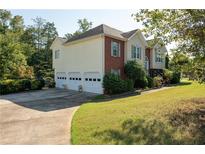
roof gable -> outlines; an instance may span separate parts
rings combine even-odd
[[[75,41],[89,37],[100,34],[103,34],[108,35],[112,37],[112,36],[117,38],[125,40],[128,39],[134,35],[138,29],[133,30],[128,32],[123,32],[119,30],[108,26],[104,24],[102,24],[89,30],[81,34],[75,36],[67,40],[65,43],[67,43]]]

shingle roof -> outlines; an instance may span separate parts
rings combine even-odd
[[[148,47],[153,47],[159,42],[160,38],[156,38],[154,39],[146,40],[148,45]]]
[[[132,36],[135,32],[139,30],[140,29],[137,29],[127,32],[121,34],[123,37],[128,38]]]
[[[64,43],[66,43],[74,41],[88,37],[100,34],[105,34],[117,37],[121,39],[126,39],[133,35],[137,30],[138,29],[127,32],[125,32],[125,33],[121,31],[114,28],[108,26],[104,24],[102,24],[89,30],[79,35],[73,37],[69,39]]]

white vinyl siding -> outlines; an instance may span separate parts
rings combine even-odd
[[[111,55],[114,57],[120,57],[120,43],[112,41],[111,44]]]

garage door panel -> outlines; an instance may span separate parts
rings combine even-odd
[[[66,88],[67,80],[67,76],[65,72],[57,72],[56,75],[56,87],[61,88]]]
[[[68,75],[68,88],[74,90],[79,90],[79,86],[82,85],[82,80],[81,73],[79,72],[69,72]]]
[[[102,85],[101,76],[99,72],[85,72],[83,76],[84,78],[83,90],[88,92],[97,93],[103,93]]]

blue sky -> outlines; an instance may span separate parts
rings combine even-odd
[[[68,33],[72,33],[76,31],[79,28],[77,22],[78,19],[86,18],[89,21],[93,22],[93,27],[97,26],[101,24],[105,24],[109,26],[113,27],[125,32],[128,31],[139,28],[140,30],[143,26],[135,21],[131,15],[139,10],[50,10],[37,10],[22,9],[20,10],[10,10],[13,15],[19,15],[23,16],[25,24],[25,25],[29,25],[33,24],[32,19],[36,18],[37,16],[45,19],[50,22],[54,22],[58,32],[59,36],[64,36],[64,34]],[[174,45],[172,44],[167,46],[168,50],[174,47]]]
[[[142,25],[138,24],[131,16],[131,14],[137,12],[137,10],[10,10],[13,15],[19,15],[23,16],[25,23],[25,25],[29,25],[32,24],[32,18],[39,17],[45,18],[47,21],[54,22],[56,26],[59,36],[64,36],[65,33],[71,33],[78,29],[77,19],[87,18],[89,21],[93,22],[93,27],[97,26],[103,23],[123,31],[127,31],[132,30],[138,28],[142,28]]]

